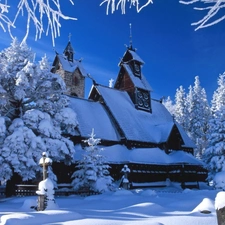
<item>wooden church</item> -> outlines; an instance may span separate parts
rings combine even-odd
[[[74,51],[70,41],[62,54],[56,54],[53,64],[52,72],[60,74],[67,86],[67,93],[70,98],[70,107],[73,108],[77,115],[78,125],[76,135],[70,138],[74,141],[76,153],[74,157],[77,163],[82,156],[83,146],[82,140],[87,139],[93,128],[96,137],[101,139],[101,146],[104,150],[102,152],[111,168],[111,175],[116,180],[121,178],[121,170],[126,163],[130,169],[129,179],[134,187],[157,185],[163,185],[168,180],[178,182],[184,187],[191,185],[198,185],[198,182],[204,182],[207,176],[207,172],[203,165],[204,164],[193,156],[194,143],[190,139],[179,124],[173,118],[160,100],[152,99],[151,95],[152,89],[142,72],[143,61],[132,46],[132,42],[127,48],[119,64],[119,72],[113,87],[104,86],[94,81],[87,99],[84,98],[85,80],[89,76],[83,67],[81,60],[74,59]],[[63,176],[58,175],[59,182],[64,182]]]

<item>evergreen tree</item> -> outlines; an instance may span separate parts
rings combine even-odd
[[[169,95],[165,100],[164,98],[162,104],[163,102],[163,104],[167,109],[170,113],[172,115],[174,115],[175,111],[175,105],[174,105],[172,100],[171,99]]]
[[[211,104],[212,105],[211,108],[212,114],[213,114],[219,110],[221,110],[219,109],[225,105],[225,72],[222,74],[220,74],[217,82],[218,86],[215,92],[214,92]]]
[[[186,99],[186,95],[185,90],[182,85],[176,90],[175,99],[175,108],[174,112],[175,120],[183,127],[186,132],[187,130],[187,116]]]
[[[208,123],[210,115],[210,108],[208,103],[206,94],[205,89],[200,86],[199,76],[196,76],[195,78],[194,87],[190,86],[189,88],[189,92],[187,96],[187,100],[186,105],[188,111],[188,115],[187,120],[188,118],[187,130],[189,135],[196,145],[195,154],[196,157],[201,158],[204,151],[207,143],[206,144],[207,139],[206,137],[208,129]]]
[[[77,123],[76,116],[72,109],[68,108],[68,99],[63,93],[65,90],[65,85],[62,79],[59,75],[50,72],[50,66],[45,56],[39,63],[33,62],[34,55],[26,44],[20,44],[15,38],[10,47],[3,50],[0,54],[0,66],[2,69],[0,72],[0,126],[1,138],[0,143],[1,149],[0,161],[4,162],[1,172],[0,180],[9,179],[13,173],[19,174],[23,180],[28,180],[36,177],[36,175],[41,169],[38,163],[43,151],[47,152],[53,161],[62,161],[69,164],[73,161],[74,148],[73,144],[69,139],[61,136],[65,134],[73,134]]]
[[[220,172],[225,171],[225,145],[224,141],[225,135],[225,105],[218,110],[218,111],[214,113],[213,117],[210,121],[209,125],[209,129],[208,143],[208,147],[205,151],[204,156],[203,154],[203,159],[207,166],[209,171],[208,180],[212,181],[216,173]]]
[[[212,112],[212,117],[209,124],[208,141],[208,145],[203,156],[204,161],[208,167],[209,173],[208,179],[209,181],[213,180],[215,175],[219,172],[225,171],[225,146],[224,141],[225,135],[225,73],[224,73],[219,76],[217,83],[218,83],[218,86],[213,95],[212,102],[211,110]],[[224,181],[225,183],[225,178]]]
[[[75,190],[79,190],[84,188],[87,189],[98,192],[102,192],[107,191],[112,189],[112,184],[113,178],[109,175],[109,171],[107,170],[111,167],[104,162],[104,158],[101,154],[102,149],[101,149],[97,146],[100,142],[101,140],[97,138],[95,138],[94,129],[93,129],[89,139],[83,142],[87,143],[88,147],[85,147],[84,151],[83,158],[79,163],[77,167],[78,170],[73,173],[72,178],[74,178],[72,182],[73,187]]]

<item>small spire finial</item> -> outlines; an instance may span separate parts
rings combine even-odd
[[[130,28],[130,46],[129,46],[132,50],[132,24],[131,23],[129,24]]]
[[[71,41],[71,37],[72,35],[70,32],[68,37],[69,39],[69,41]]]

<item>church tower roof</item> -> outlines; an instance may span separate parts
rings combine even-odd
[[[73,62],[74,53],[75,53],[71,43],[70,40],[71,35],[69,35],[69,41],[63,53],[67,58],[69,62],[70,61]]]

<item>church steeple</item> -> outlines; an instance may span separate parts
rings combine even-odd
[[[73,61],[74,51],[70,41],[71,37],[71,34],[69,34],[69,41],[63,53],[65,53],[63,54],[67,57],[68,61],[74,62]]]
[[[135,49],[133,49],[132,42],[132,24],[131,23],[129,24],[130,28],[130,38],[129,45],[128,49],[131,50],[135,51]]]

